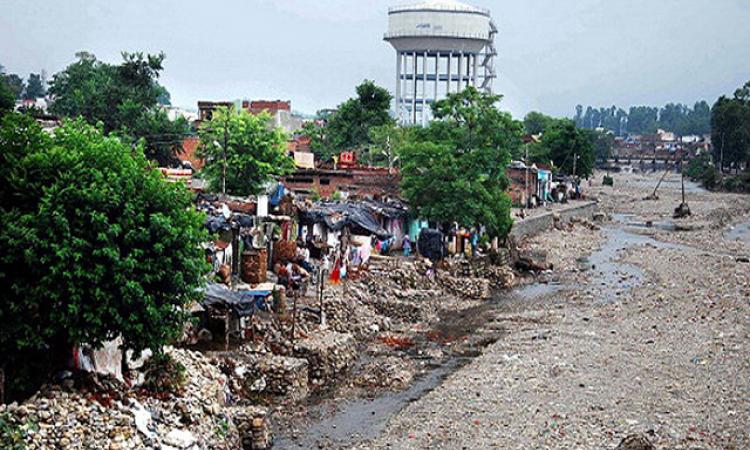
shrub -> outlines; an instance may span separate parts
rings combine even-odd
[[[139,351],[149,347],[155,351],[178,336],[187,317],[184,307],[193,299],[207,269],[200,244],[206,240],[202,216],[192,206],[191,198],[184,186],[168,183],[160,173],[150,168],[141,147],[131,147],[80,120],[66,123],[49,136],[30,118],[16,113],[4,116],[0,129],[0,260],[0,283],[5,291],[0,307],[0,351],[12,389],[9,398],[30,393],[35,386],[14,386],[18,380],[31,384],[32,380],[19,376],[25,373],[46,374],[40,369],[28,370],[30,363],[46,363],[51,370],[69,355],[71,346],[85,343],[96,347],[121,335],[124,348]]]
[[[162,353],[156,353],[143,365],[144,381],[143,385],[144,389],[156,394],[169,394],[178,395],[183,392],[187,380],[186,369],[182,364],[176,361],[169,355]]]

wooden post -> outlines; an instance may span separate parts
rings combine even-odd
[[[229,350],[230,331],[231,315],[231,310],[227,310],[225,314],[225,351]]]
[[[292,323],[290,340],[292,344],[293,345],[294,345],[295,335],[296,317],[297,307],[297,299],[298,293],[293,291],[292,292],[293,298],[293,302]]]
[[[319,271],[319,285],[318,290],[320,313],[320,325],[323,326],[325,325],[325,318],[323,298],[324,298],[324,286],[326,275],[325,270],[321,268]]]

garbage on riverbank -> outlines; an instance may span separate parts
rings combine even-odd
[[[241,448],[243,439],[256,442],[254,448],[264,448],[263,435],[267,433],[266,410],[255,406],[235,406],[227,409],[227,394],[226,377],[201,353],[173,348],[167,352],[174,360],[185,367],[186,377],[183,392],[178,395],[153,395],[119,382],[113,378],[89,374],[75,378],[70,373],[59,385],[47,385],[22,405],[14,404],[0,406],[0,416],[8,428],[16,430],[19,444],[30,450],[60,448],[141,449],[196,449],[200,448],[229,449]]]

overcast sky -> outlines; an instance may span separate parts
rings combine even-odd
[[[167,53],[162,80],[176,105],[195,108],[197,99],[290,99],[295,110],[312,113],[321,108],[334,106],[352,95],[355,84],[369,78],[393,91],[395,86],[395,53],[382,37],[387,25],[387,8],[397,0],[35,0],[0,0],[0,62],[6,70],[27,77],[29,72],[55,73],[74,60],[75,52],[86,49],[107,62],[118,62],[120,50]],[[533,109],[556,115],[572,115],[576,104],[603,106],[660,105],[670,101],[692,103],[702,98],[712,103],[719,95],[731,92],[750,78],[750,0],[476,0],[469,3],[488,8],[501,31],[495,42],[499,52],[497,91],[505,95],[503,106],[518,117]]]

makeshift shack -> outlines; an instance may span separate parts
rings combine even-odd
[[[248,290],[232,290],[222,284],[210,283],[202,291],[203,297],[199,302],[203,310],[194,313],[200,320],[199,330],[209,330],[213,328],[212,322],[220,321],[224,323],[225,345],[228,347],[230,336],[242,339],[247,337],[245,331],[252,328],[252,317],[259,311],[270,311],[279,306],[274,304],[273,290],[284,290],[270,283],[265,283]]]

